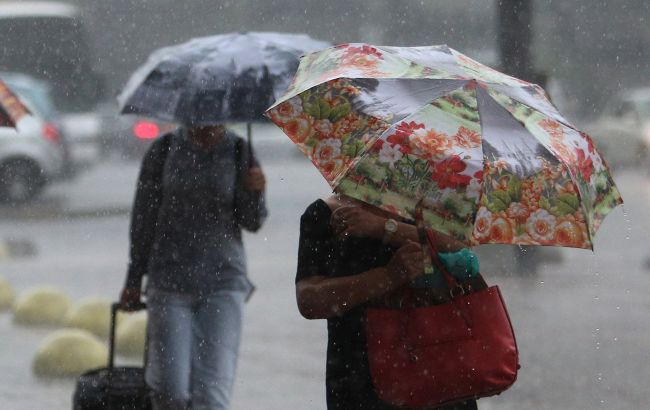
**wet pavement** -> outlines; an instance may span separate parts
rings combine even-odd
[[[595,252],[576,250],[542,251],[542,259],[560,255],[560,260],[545,262],[536,274],[520,274],[513,265],[512,248],[500,246],[480,247],[482,270],[488,281],[501,286],[518,338],[522,366],[517,383],[500,396],[479,401],[480,409],[642,409],[650,403],[650,393],[647,389],[650,372],[650,304],[646,295],[650,293],[650,272],[645,265],[650,241],[649,180],[647,174],[626,170],[615,176],[626,202],[625,213],[619,208],[606,220],[597,237]],[[308,162],[292,154],[279,155],[272,148],[260,153],[268,177],[271,218],[258,234],[245,236],[251,278],[259,288],[247,307],[240,365],[232,409],[324,409],[324,379],[326,336],[325,322],[303,320],[296,310],[293,283],[300,214],[312,200],[329,192],[327,185]],[[0,271],[19,292],[36,285],[50,284],[60,287],[74,300],[94,295],[115,299],[123,282],[127,258],[128,211],[139,164],[116,160],[102,163],[68,184],[51,187],[37,203],[23,210],[0,210],[0,239],[5,245],[5,260],[0,259]],[[69,409],[74,380],[42,381],[31,376],[30,363],[37,347],[49,330],[13,326],[10,313],[1,313],[0,318],[0,404],[1,409]],[[12,243],[30,244],[30,253],[6,252]]]

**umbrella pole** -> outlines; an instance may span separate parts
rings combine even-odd
[[[255,159],[253,158],[252,143],[252,124],[251,122],[247,122],[247,142],[248,152],[249,164],[249,168],[255,166]]]

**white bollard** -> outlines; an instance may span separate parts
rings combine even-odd
[[[71,307],[71,303],[68,297],[59,290],[52,287],[45,286],[32,289],[20,294],[13,307],[14,317],[14,323],[26,325],[49,326],[55,326],[62,325],[66,314]]]
[[[0,275],[0,312],[5,311],[10,309],[14,301],[15,297],[15,293],[10,284]]]
[[[45,338],[37,351],[32,363],[32,370],[37,377],[76,377],[88,370],[106,366],[108,355],[107,347],[92,334],[88,331],[77,329],[62,329],[55,331]]]

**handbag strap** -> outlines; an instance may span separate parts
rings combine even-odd
[[[450,290],[459,287],[462,289],[462,287],[452,274],[447,270],[439,256],[437,248],[435,244],[435,240],[432,231],[426,228],[425,233],[430,251],[432,260],[436,267],[442,274]]]
[[[425,274],[434,274],[433,264],[442,275],[448,287],[450,296],[453,297],[466,292],[465,287],[447,270],[439,256],[439,253],[435,244],[435,239],[433,231],[424,225],[422,201],[421,199],[415,207],[416,226],[420,240],[423,246],[428,246],[429,252],[424,252],[424,268]],[[481,275],[479,274],[477,278],[471,282],[476,284],[476,288],[488,287]]]
[[[453,277],[447,270],[439,257],[437,249],[433,237],[433,233],[424,225],[422,200],[420,200],[415,209],[416,225],[420,241],[423,247],[428,247],[429,252],[424,252],[424,270],[425,274],[433,274],[434,272],[432,264],[434,264],[442,274],[450,289],[459,285]]]

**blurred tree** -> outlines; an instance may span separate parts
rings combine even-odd
[[[534,81],[534,72],[530,49],[531,48],[532,34],[533,7],[532,0],[499,0],[498,5],[498,12],[499,18],[498,22],[499,44],[499,48],[501,60],[501,69],[505,72],[519,78],[530,81]]]

